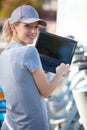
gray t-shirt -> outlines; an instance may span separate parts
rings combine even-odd
[[[33,46],[23,46],[22,44],[18,43],[10,43],[6,48],[1,54],[0,59],[0,78],[2,86],[5,96],[7,109],[6,110],[6,115],[5,120],[2,126],[2,129],[0,130],[48,130],[48,123],[46,107],[44,99],[41,95],[37,87],[33,77],[32,74],[32,73],[40,67],[42,67],[39,55],[36,48]]]

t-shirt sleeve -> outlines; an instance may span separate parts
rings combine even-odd
[[[34,46],[30,46],[26,52],[24,58],[24,66],[26,66],[29,70],[30,72],[34,72],[35,71],[39,68],[42,67],[40,58],[39,54],[37,50]]]

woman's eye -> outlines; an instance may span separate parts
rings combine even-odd
[[[24,26],[29,29],[39,29],[39,26],[38,25],[34,26],[31,26],[27,24]]]
[[[25,27],[29,27],[30,26],[26,24]]]
[[[40,27],[39,26],[35,26],[36,29]]]

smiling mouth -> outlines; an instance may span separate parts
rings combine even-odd
[[[36,37],[32,36],[27,35],[28,38],[33,40],[33,39]]]

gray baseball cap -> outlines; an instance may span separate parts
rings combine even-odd
[[[38,21],[40,25],[46,26],[48,24],[42,19],[40,19],[38,13],[32,6],[28,5],[23,5],[21,6],[16,8],[12,13],[9,19],[9,23],[12,24],[17,22],[30,23],[37,22]]]

